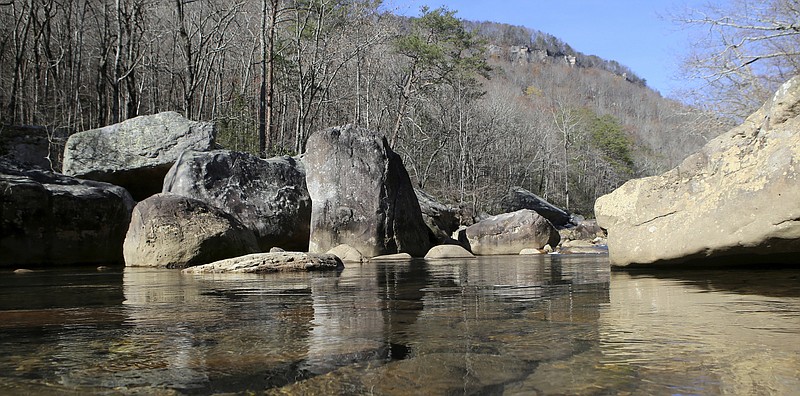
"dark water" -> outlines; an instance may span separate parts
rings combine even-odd
[[[463,261],[369,263],[363,266],[351,265],[340,274],[216,275],[183,275],[174,270],[136,269],[40,271],[26,274],[0,273],[0,394],[347,394],[403,395],[408,394],[460,395],[465,394],[529,395],[534,394],[798,394],[800,390],[800,280],[799,270],[722,272],[714,271],[647,274],[609,271],[606,257],[552,256],[500,257]]]

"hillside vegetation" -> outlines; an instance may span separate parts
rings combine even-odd
[[[302,154],[311,132],[331,126],[353,123],[385,133],[418,186],[441,199],[477,211],[492,211],[493,200],[517,184],[575,212],[589,214],[595,198],[614,189],[627,179],[668,169],[726,127],[712,117],[665,98],[648,88],[645,81],[619,63],[579,53],[551,35],[526,28],[458,20],[453,11],[423,9],[417,18],[398,17],[381,9],[379,1],[303,0],[186,1],[124,0],[30,0],[0,5],[0,114],[2,124],[32,124],[78,131],[94,128],[144,114],[174,109],[193,119],[214,120],[220,125],[219,142],[226,148],[265,155]]]

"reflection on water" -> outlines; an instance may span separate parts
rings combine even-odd
[[[184,275],[174,270],[125,268],[104,272],[89,270],[54,270],[24,274],[0,273],[0,394],[75,394],[98,393],[197,394],[263,392],[278,394],[687,394],[790,394],[800,387],[800,348],[795,341],[800,333],[799,271],[659,273],[655,275],[610,272],[606,257],[549,255],[529,257],[486,257],[473,260],[390,262],[350,266],[340,273],[245,275]]]

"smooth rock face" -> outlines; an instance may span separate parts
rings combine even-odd
[[[344,266],[342,262],[337,256],[330,254],[315,254],[295,252],[277,252],[275,253],[259,253],[223,260],[208,264],[184,269],[183,272],[196,274],[209,273],[262,273],[298,271],[343,270]]]
[[[422,219],[420,208],[409,177],[399,156],[390,149],[385,137],[374,132],[348,125],[329,129],[315,133],[309,138],[304,159],[307,185],[312,201],[311,235],[309,248],[310,252],[324,252],[340,244],[345,243],[355,248],[367,257],[404,252],[416,256],[423,256],[430,246],[429,231]]]
[[[126,266],[138,266],[180,268],[209,263],[219,260],[257,252],[258,248],[254,235],[232,216],[219,209],[198,200],[170,193],[161,193],[153,196],[137,204],[133,212],[123,248]]]
[[[45,171],[21,170],[10,164],[0,160],[0,267],[28,265],[111,264],[122,262],[122,247],[134,202],[125,189],[105,183],[77,179]]]
[[[255,234],[261,251],[269,251],[273,246],[292,251],[307,251],[310,233],[311,211],[311,200],[306,185],[304,168],[301,162],[291,157],[281,157],[264,160],[250,154],[225,150],[216,150],[207,152],[189,151],[183,153],[164,179],[163,191],[175,193],[197,199],[230,213]]]
[[[629,181],[613,192],[598,199],[595,208],[598,224],[608,230],[608,244],[612,266],[624,266],[635,264],[672,264],[690,261],[694,264],[725,264],[763,262],[796,262],[800,249],[800,183],[798,179],[798,162],[800,155],[800,77],[795,77],[781,87],[771,100],[739,126],[713,140],[677,167],[659,176]]]
[[[443,259],[466,258],[474,258],[475,256],[471,253],[462,247],[458,245],[438,245],[431,248],[424,258],[427,259]]]
[[[474,255],[517,255],[523,248],[542,248],[546,245],[556,246],[561,238],[557,231],[549,221],[532,210],[524,210],[493,216],[466,228],[464,234]]]
[[[181,153],[187,150],[205,151],[213,148],[216,131],[214,123],[197,122],[191,121],[174,112],[164,112],[158,114],[133,118],[120,123],[93,130],[77,133],[69,137],[65,148],[63,170],[64,174],[81,178],[107,182],[125,187],[135,199],[140,200],[162,191],[164,177]]]
[[[509,193],[500,199],[499,206],[502,212],[509,213],[524,209],[528,209],[533,210],[550,221],[555,227],[560,228],[572,225],[570,214],[566,211],[553,205],[542,198],[523,188],[517,186],[510,188]]]

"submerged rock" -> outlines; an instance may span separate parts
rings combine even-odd
[[[532,210],[524,210],[493,216],[466,228],[463,234],[467,241],[472,252],[477,255],[517,255],[522,249],[531,248],[542,248],[546,245],[556,246],[560,239],[558,232],[549,221]]]
[[[613,192],[598,199],[594,207],[599,225],[608,230],[608,243],[612,265],[623,266],[638,264],[676,264],[690,261],[694,264],[717,264],[726,265],[738,263],[771,262],[797,263],[797,255],[800,251],[800,181],[797,164],[800,159],[800,77],[795,77],[781,87],[771,100],[739,126],[711,141],[697,153],[690,156],[677,167],[661,175],[629,181]]]
[[[35,170],[22,170],[4,161],[0,161],[0,267],[31,265],[106,264],[122,262],[122,245],[134,204],[132,198],[124,188],[105,183],[77,179],[51,172]]]
[[[63,170],[64,174],[81,178],[107,182],[125,187],[137,201],[162,191],[164,177],[182,152],[189,150],[211,150],[215,144],[216,126],[212,123],[190,121],[176,112],[164,112],[153,115],[136,117],[116,124],[97,129],[77,133],[69,137],[65,148]]]
[[[307,185],[312,201],[311,233],[309,248],[310,252],[323,252],[344,243],[354,247],[367,257],[404,252],[416,256],[423,256],[430,247],[429,231],[422,219],[420,208],[407,172],[399,156],[391,150],[385,137],[375,132],[349,125],[316,132],[309,138],[304,159]]]
[[[124,242],[124,257],[127,266],[144,266],[178,268],[204,264],[222,259],[240,256],[259,251],[254,235],[235,218],[219,209],[195,199],[169,193],[161,193],[153,196],[137,204],[134,209],[129,229]]]
[[[294,252],[276,252],[274,253],[258,253],[219,261],[186,269],[182,272],[195,274],[210,273],[262,273],[298,271],[344,270],[344,264],[337,256],[330,254],[318,254]]]
[[[250,154],[225,150],[215,150],[207,152],[187,151],[182,154],[165,178],[162,190],[198,199],[227,212],[235,217],[255,234],[261,251],[268,251],[274,247],[297,251],[307,251],[309,242],[311,214],[311,200],[306,186],[304,169],[301,162],[291,157],[282,157],[262,159]]]

